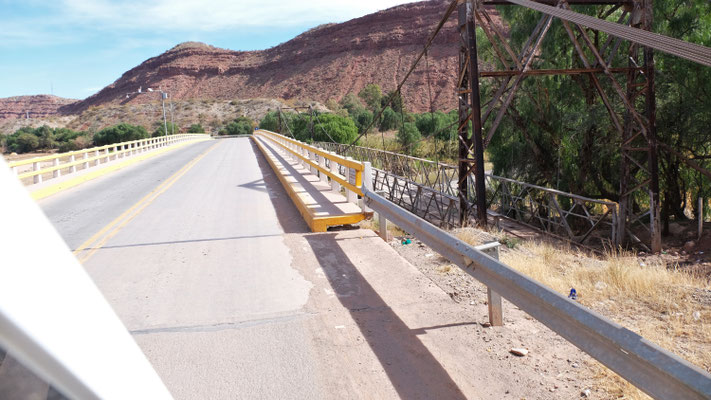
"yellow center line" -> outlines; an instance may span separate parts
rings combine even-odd
[[[218,142],[196,157],[141,199],[131,207],[79,246],[73,253],[76,256],[83,252],[88,251],[88,253],[78,260],[82,263],[86,261],[97,251],[112,237],[116,235],[124,226],[138,215],[150,204],[170,187],[211,151],[223,142]]]

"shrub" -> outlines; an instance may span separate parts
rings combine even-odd
[[[368,110],[360,109],[353,117],[354,121],[358,129],[358,133],[364,133],[365,131],[370,125],[373,121],[374,116],[372,112]]]
[[[415,115],[415,123],[421,134],[428,137],[436,134],[438,140],[449,140],[456,137],[457,125],[449,126],[458,119],[458,115],[454,114],[446,114],[441,111],[438,111],[434,113],[426,113]]]
[[[73,131],[65,128],[55,129],[45,126],[37,128],[25,127],[21,128],[11,135],[7,136],[5,139],[7,150],[12,152],[23,153],[41,149],[71,148],[70,142],[87,134],[84,132]]]
[[[125,123],[122,123],[117,125],[104,129],[96,133],[93,139],[94,145],[100,146],[105,145],[148,138],[149,135],[145,128],[141,126],[136,126]]]
[[[406,122],[400,129],[398,132],[397,137],[398,142],[402,145],[409,148],[411,150],[417,146],[415,144],[422,138],[419,131],[414,123]]]
[[[355,124],[350,118],[332,114],[321,114],[316,118],[314,120],[314,140],[330,142],[331,138],[338,143],[350,143],[355,140],[358,134],[358,129]]]
[[[380,130],[384,131],[396,129],[401,125],[401,116],[397,113],[391,108],[387,107],[383,111],[380,123]]]
[[[343,109],[347,110],[348,114],[352,116],[356,113],[364,108],[359,98],[353,93],[349,92],[342,98],[339,104]]]
[[[187,132],[190,133],[205,133],[205,131],[201,124],[197,123],[199,124],[192,124],[189,128]]]
[[[375,112],[379,111],[381,104],[381,100],[383,96],[382,91],[379,85],[375,84],[368,84],[357,94],[366,104],[371,111]]]
[[[45,125],[38,128],[33,133],[38,137],[39,141],[39,148],[48,149],[52,149],[57,148],[58,143],[55,139],[54,130]]]
[[[266,114],[264,118],[260,121],[259,128],[275,132],[278,130],[278,116],[276,111],[271,111]]]
[[[30,152],[35,150],[39,148],[40,142],[39,138],[35,134],[20,131],[18,135],[17,133],[7,138],[8,147],[11,152],[22,153]]]
[[[151,136],[154,137],[165,136],[166,130],[167,130],[168,135],[176,134],[180,132],[180,128],[176,124],[169,122],[165,123],[160,121],[156,126],[156,127]]]
[[[219,131],[218,135],[247,135],[252,134],[253,129],[254,125],[253,121],[247,117],[241,116],[231,122],[221,130]]]

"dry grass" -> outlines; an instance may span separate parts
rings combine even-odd
[[[507,265],[565,295],[574,287],[577,292],[579,302],[630,329],[662,347],[673,352],[707,371],[711,372],[711,283],[707,277],[694,276],[653,257],[642,259],[623,251],[600,258],[594,258],[567,245],[538,241],[522,241],[516,238],[517,244],[503,247],[500,258]],[[593,362],[589,367],[600,383],[600,388],[614,398],[637,399],[650,399],[646,395],[617,375],[597,362]],[[486,233],[472,229],[464,229],[454,232],[460,239],[473,245],[483,244],[491,234],[504,243],[510,243],[514,238],[502,232],[493,231]]]
[[[380,232],[380,228],[378,220],[377,215],[372,218],[373,219],[364,220],[358,225],[364,229],[370,229],[376,232]],[[388,235],[389,238],[401,236],[408,234],[399,227],[390,221],[389,220],[387,225]]]
[[[580,303],[601,313],[659,345],[679,355],[707,371],[711,371],[711,305],[699,300],[698,293],[709,293],[711,286],[707,279],[690,275],[660,261],[650,259],[642,260],[629,253],[610,254],[600,259],[592,258],[570,247],[541,242],[526,242],[517,250],[502,252],[501,261],[515,269],[563,294],[567,294],[572,287],[576,289]],[[597,362],[590,366],[601,382],[602,388],[615,397],[623,396],[632,399],[647,399],[646,395]]]

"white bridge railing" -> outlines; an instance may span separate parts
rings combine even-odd
[[[58,178],[64,174],[68,174],[104,164],[110,161],[128,157],[156,149],[189,141],[210,139],[210,135],[202,134],[178,134],[118,143],[69,152],[59,153],[10,162],[9,165],[15,175],[26,184],[37,184],[49,179]]]

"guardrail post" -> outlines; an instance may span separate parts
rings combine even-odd
[[[42,182],[42,175],[40,174],[36,174],[38,175],[34,175],[33,180],[34,183],[37,184]],[[33,171],[39,171],[41,168],[40,162],[33,162]]]
[[[364,162],[364,169],[362,173],[362,186],[368,191],[373,191],[373,181],[372,164],[369,162]],[[361,209],[364,213],[372,211],[366,204],[364,195],[359,201]]]
[[[378,222],[379,230],[378,234],[383,240],[387,242],[389,241],[388,232],[388,221],[386,217],[382,212],[378,212]],[[387,191],[379,191],[375,193],[383,197],[387,195]],[[365,196],[364,199],[365,201]]]
[[[384,241],[388,242],[389,241],[388,232],[388,223],[387,219],[384,214],[378,213],[379,237],[380,236]]]
[[[325,170],[326,168],[326,157],[322,156],[319,156],[319,166]],[[326,174],[320,171],[319,170],[320,181],[326,183],[328,179],[328,178]]]
[[[294,153],[300,154],[300,151],[298,147],[292,143],[288,142],[286,142],[280,139],[281,144],[286,147],[293,151],[294,152],[288,152],[288,153],[292,159],[296,162],[300,164],[302,160]]]
[[[85,161],[83,165],[84,170],[89,168],[89,162]],[[83,155],[83,159],[86,160],[89,158],[88,152],[84,152]]]
[[[57,169],[53,171],[53,178],[56,178],[61,177],[61,170],[59,169]],[[57,167],[60,165],[60,161],[58,157],[53,160],[53,166]]]
[[[70,158],[70,164],[71,162],[74,165],[71,165],[70,169],[70,173],[75,173],[76,171],[76,165],[74,164],[73,163],[76,161],[75,156],[76,155],[71,155]]]
[[[339,175],[339,164],[331,159],[330,164],[330,172],[335,175]],[[336,181],[333,179],[331,179],[331,190],[335,193],[340,193],[341,189],[341,185]],[[335,156],[335,152],[329,152],[329,155],[334,156]]]
[[[348,182],[354,185],[356,184],[356,173],[355,169],[350,168],[346,167],[346,176]],[[348,202],[357,204],[357,197],[356,193],[346,188],[346,197]],[[353,158],[349,157],[346,157],[346,160],[353,161]]]
[[[502,299],[500,295],[492,290],[491,288],[487,287],[487,298],[489,322],[491,326],[503,326],[503,316]],[[499,255],[500,243],[494,242],[475,247],[477,249],[488,255],[498,261],[499,259]]]
[[[18,169],[18,168],[19,167],[15,166],[11,168],[13,175],[16,176],[19,174]]]

